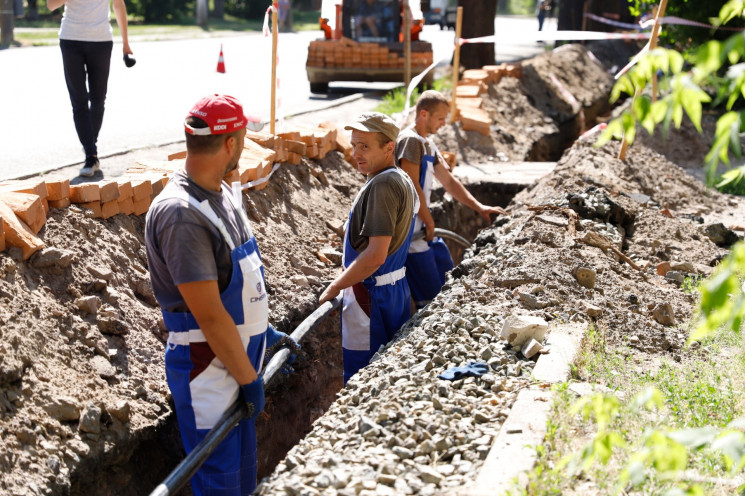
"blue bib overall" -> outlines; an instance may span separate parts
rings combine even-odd
[[[172,393],[183,444],[186,452],[191,452],[226,410],[238,398],[239,385],[212,351],[192,314],[188,312],[164,312],[162,317],[169,332],[165,356],[167,382]],[[268,304],[261,258],[255,237],[251,233],[250,224],[243,208],[240,188],[233,188],[231,200],[250,233],[249,240],[237,247],[222,221],[211,208],[206,200],[201,203],[184,192],[181,197],[195,207],[218,228],[230,248],[233,268],[229,285],[221,294],[221,300],[237,327],[248,356],[258,374],[263,361],[268,320]],[[237,425],[215,450],[191,479],[193,493],[198,496],[242,496],[251,494],[255,490],[257,473],[257,453],[254,421],[244,420]]]
[[[404,243],[393,253],[388,256],[383,264],[369,277],[363,281],[345,289],[343,293],[343,305],[341,314],[344,380],[345,384],[358,370],[367,365],[374,354],[383,345],[387,344],[398,330],[409,318],[411,313],[409,289],[405,279],[406,268],[404,267],[406,255],[413,231],[413,221],[412,226]],[[350,244],[348,228],[345,237],[343,258],[345,269],[357,258],[358,253]],[[369,183],[363,187],[355,200],[349,215],[350,221],[354,206]],[[392,173],[405,174],[396,168],[391,168],[379,174]]]
[[[422,308],[427,304],[438,294],[446,279],[446,274],[454,265],[448,249],[442,238],[436,237],[427,243],[423,238],[411,242],[406,261],[406,277],[413,298],[417,308]],[[434,173],[434,155],[429,155],[425,153],[422,158],[419,181],[429,209]],[[415,219],[414,232],[419,232],[424,228],[421,220],[418,215]],[[426,140],[430,145],[431,149],[436,153],[436,148],[431,140]],[[424,148],[425,139],[419,136]]]

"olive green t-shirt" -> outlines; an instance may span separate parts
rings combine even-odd
[[[402,246],[408,236],[414,213],[413,185],[404,172],[397,168],[391,167],[370,178],[365,189],[362,193],[353,207],[350,221],[348,226],[350,243],[357,252],[363,251],[368,246],[368,238],[372,236],[392,236],[388,252],[389,256]]]

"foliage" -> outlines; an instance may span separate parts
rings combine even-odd
[[[664,134],[672,123],[679,128],[685,113],[701,133],[702,105],[712,101],[712,97],[701,88],[705,85],[713,85],[720,88],[716,101],[726,100],[727,112],[718,120],[713,147],[706,157],[707,185],[712,186],[716,177],[717,166],[721,162],[729,165],[730,153],[739,158],[742,154],[740,143],[740,133],[745,130],[745,121],[743,111],[735,110],[735,106],[745,94],[745,36],[741,33],[732,36],[723,42],[714,40],[709,41],[685,57],[675,50],[657,48],[642,56],[631,70],[619,78],[612,91],[611,101],[616,101],[624,94],[634,97],[630,110],[617,119],[611,121],[597,143],[601,146],[613,137],[624,136],[629,145],[634,141],[637,122],[652,135],[656,126],[662,124]],[[652,80],[654,74],[661,74],[660,86],[666,93],[654,103],[648,95],[642,93]],[[730,0],[720,11],[720,19],[723,23],[734,12],[744,12],[745,0]],[[718,76],[718,72],[727,65],[731,65],[723,76]],[[690,70],[686,66],[686,62],[694,65]]]
[[[406,94],[406,89],[403,85],[390,91],[384,95],[381,103],[376,107],[376,111],[391,115],[404,111],[405,106]],[[431,88],[427,85],[422,86],[425,89],[433,89],[442,92],[446,90],[451,86],[451,82],[445,78],[435,80]],[[409,102],[410,108],[414,107],[421,92],[418,87],[413,89]]]
[[[741,167],[736,169],[730,170],[718,177],[715,186],[720,192],[732,194],[734,195],[745,196],[745,167]]]
[[[723,327],[739,333],[741,325],[745,316],[745,269],[745,242],[740,242],[734,246],[732,252],[719,265],[713,275],[700,286],[701,297],[698,310],[698,324],[696,330],[689,338],[690,342],[699,340],[712,334]]]
[[[712,39],[724,40],[730,32],[719,30],[704,29],[699,27],[676,25],[665,25],[660,35],[661,44],[675,47],[680,50],[685,50],[692,46],[697,46]],[[665,12],[665,16],[675,16],[694,21],[708,24],[717,25],[717,19],[720,12],[721,2],[707,2],[699,0],[676,0],[668,2]],[[659,5],[659,0],[630,0],[630,7],[631,14],[638,17],[651,14],[654,7]],[[733,27],[740,27],[744,24],[739,21],[729,25]]]

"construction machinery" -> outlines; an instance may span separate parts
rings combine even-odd
[[[405,9],[407,3],[411,13],[410,61],[411,77],[416,76],[431,64],[433,59],[432,44],[418,39],[424,23],[419,0],[323,0],[320,23],[325,38],[310,42],[306,67],[311,93],[326,93],[330,82],[338,81],[393,82],[404,81],[405,38],[403,30]],[[430,71],[420,84],[432,85],[433,76]]]

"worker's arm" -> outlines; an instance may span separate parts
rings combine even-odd
[[[417,213],[425,229],[425,240],[428,241],[432,240],[434,236],[435,223],[427,205],[427,200],[423,191],[420,185],[420,172],[421,166],[405,158],[400,158],[400,167],[409,175],[415,187],[420,202],[420,206]]]
[[[123,54],[133,54],[128,42],[128,26],[126,4],[125,6],[124,0],[113,0],[113,7],[118,26],[120,30],[123,46]],[[47,0],[51,2],[55,0]]]
[[[475,211],[488,222],[491,222],[490,214],[501,215],[508,214],[500,207],[484,205],[474,198],[461,182],[456,179],[448,169],[438,162],[434,168],[434,174],[436,179],[441,183],[445,190],[457,200]]]
[[[51,11],[53,11],[60,7],[66,3],[66,0],[47,0],[47,8]]]
[[[225,366],[234,379],[241,385],[247,384],[256,380],[258,376],[248,357],[235,324],[221,301],[217,280],[184,283],[177,286],[189,310],[193,314],[211,349],[215,355]]]
[[[348,267],[328,286],[319,299],[321,304],[334,298],[344,289],[364,280],[375,272],[386,260],[392,237],[393,236],[372,236],[368,238],[368,245]]]

